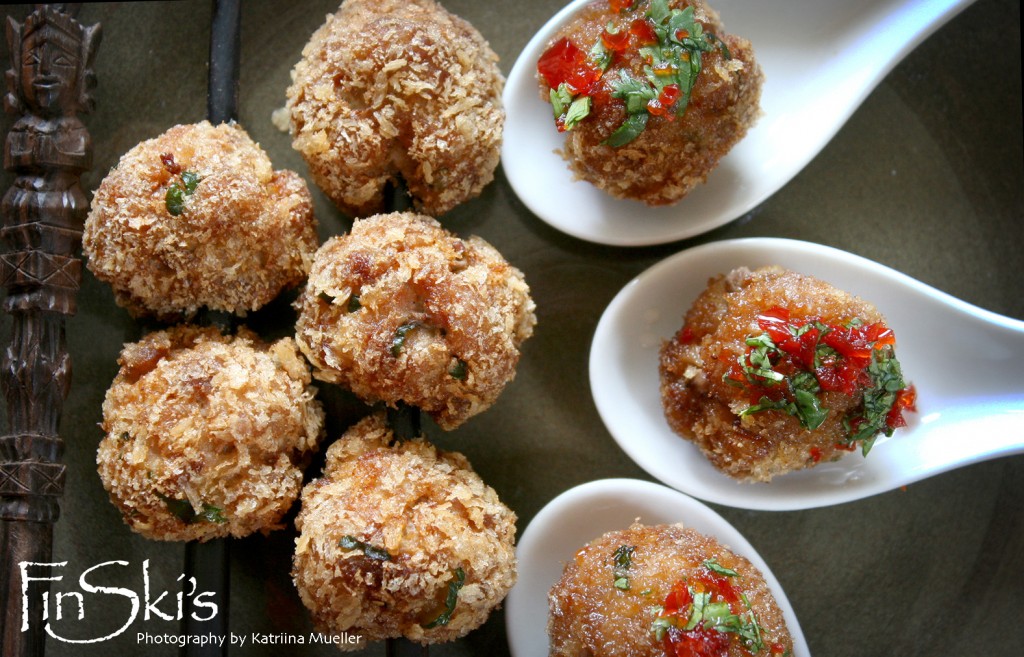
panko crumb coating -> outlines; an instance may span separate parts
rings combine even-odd
[[[126,344],[119,358],[120,369],[104,398],[102,427],[106,434],[99,444],[97,459],[101,481],[131,530],[156,540],[205,540],[226,536],[243,537],[254,532],[274,529],[300,493],[304,467],[317,448],[325,415],[314,395],[309,368],[290,337],[268,344],[243,327],[235,336],[222,335],[217,329],[183,325],[149,334],[137,343]]]
[[[505,115],[501,102],[504,79],[498,67],[498,57],[474,27],[432,0],[347,0],[312,36],[293,72],[285,106],[290,116],[293,145],[308,163],[313,180],[344,213],[359,217],[385,211],[385,185],[403,180],[417,210],[437,217],[478,194],[491,181],[498,162]]]
[[[452,641],[481,626],[516,582],[515,514],[500,502],[494,490],[484,484],[461,453],[439,451],[421,438],[392,444],[394,436],[382,413],[362,419],[328,449],[324,475],[304,488],[296,526],[299,532],[293,566],[294,583],[319,632],[361,637],[359,644],[338,643],[340,650],[359,650],[369,641],[403,637],[422,644]],[[453,589],[457,594],[452,607],[447,604]],[[437,620],[448,611],[450,615],[446,623]],[[456,583],[461,572],[461,589]]]
[[[412,213],[394,213],[356,220],[349,234],[329,239],[316,254],[302,298],[295,336],[301,349],[314,366],[315,378],[345,386],[363,400],[397,406],[401,401],[430,415],[441,428],[452,429],[493,404],[507,383],[514,378],[522,342],[531,336],[536,320],[529,289],[521,272],[506,262],[497,250],[480,238],[458,239],[432,218]]]
[[[579,550],[565,568],[561,578],[550,591],[548,631],[551,657],[664,657],[669,653],[662,640],[657,639],[654,623],[675,584],[682,581],[692,584],[707,577],[705,563],[710,561],[737,574],[723,579],[738,594],[745,595],[762,633],[763,649],[750,651],[734,633],[720,633],[729,646],[726,652],[695,652],[691,654],[726,654],[730,657],[748,657],[752,654],[769,655],[792,654],[792,639],[782,613],[761,572],[743,556],[737,555],[713,538],[681,525],[643,525],[635,522],[628,529],[606,533]],[[732,605],[733,614],[745,612],[748,608],[740,602]],[[711,637],[719,632],[710,630]]]
[[[727,59],[719,46],[702,54],[702,64],[684,115],[650,116],[645,128],[636,139],[623,146],[613,147],[604,143],[626,119],[625,101],[612,97],[619,70],[626,70],[643,80],[646,62],[636,47],[617,54],[592,95],[594,102],[589,116],[567,132],[562,154],[576,178],[587,181],[616,198],[637,200],[651,206],[675,204],[704,182],[719,162],[747,133],[761,115],[760,102],[764,74],[755,58],[752,45],[747,39],[726,33],[719,15],[705,0],[669,0],[670,9],[693,8],[696,20],[703,26],[704,32],[714,34],[730,55]],[[585,53],[601,40],[601,35],[610,21],[618,24],[622,21],[604,0],[586,8],[551,40],[567,37]],[[542,75],[540,81],[542,99],[548,100],[550,88]],[[634,14],[642,16],[649,3],[642,2]],[[629,32],[629,24],[621,25],[617,29]]]
[[[158,137],[140,143],[125,154],[97,188],[84,228],[83,245],[90,271],[113,287],[116,301],[135,316],[154,316],[161,319],[190,318],[200,307],[242,315],[264,306],[283,290],[300,284],[308,269],[309,259],[318,244],[311,197],[304,179],[290,170],[273,171],[269,157],[238,124],[212,125],[206,122],[175,126]],[[172,214],[167,191],[175,185],[184,204],[180,214]],[[185,182],[192,173],[199,176],[193,192],[185,193]]]
[[[819,279],[772,265],[752,271],[744,267],[712,279],[685,315],[683,328],[671,339],[663,344],[660,356],[661,395],[667,421],[675,432],[695,443],[716,468],[742,481],[768,481],[775,476],[841,457],[849,431],[843,424],[864,405],[864,383],[852,394],[827,389],[817,394],[828,414],[821,425],[812,431],[804,427],[798,417],[781,410],[769,410],[743,415],[743,411],[752,405],[749,391],[728,379],[734,363],[751,347],[745,339],[763,333],[757,317],[773,307],[787,308],[793,318],[818,318],[829,324],[844,325],[857,317],[864,326],[885,321],[875,306]]]

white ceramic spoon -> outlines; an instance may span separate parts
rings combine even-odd
[[[516,194],[535,215],[565,233],[589,241],[611,245],[634,246],[671,242],[711,230],[747,213],[793,178],[827,143],[883,77],[920,42],[974,0],[713,0],[728,32],[749,38],[766,76],[762,99],[763,116],[745,138],[724,158],[705,184],[673,207],[650,208],[638,202],[615,200],[587,182],[574,181],[566,164],[556,152],[564,140],[554,127],[550,106],[539,98],[535,64],[556,31],[591,0],[575,0],[553,17],[527,44],[508,76],[503,98],[507,113],[502,153],[503,171]]]
[[[610,433],[629,456],[653,476],[675,488],[706,501],[742,508],[769,510],[802,509],[842,503],[891,490],[958,467],[1024,451],[1024,322],[975,307],[882,265],[831,247],[784,239],[754,238],[715,242],[683,251],[650,268],[624,287],[606,309],[595,331],[590,356],[590,381],[596,406]],[[711,277],[741,265],[754,268],[772,263],[820,278],[877,306],[897,336],[896,352],[906,378],[917,388],[917,413],[907,413],[908,426],[897,430],[891,438],[880,437],[866,458],[855,451],[834,462],[781,476],[762,484],[739,483],[714,469],[694,445],[673,433],[664,419],[659,390],[658,353],[661,344],[681,327],[683,315]]]
[[[698,501],[654,483],[628,479],[605,479],[584,484],[563,493],[546,505],[534,518],[520,537],[517,549],[519,579],[505,602],[507,634],[512,655],[516,657],[547,657],[549,645],[545,630],[548,610],[547,593],[560,577],[564,566],[580,548],[608,531],[625,529],[637,518],[645,524],[680,523],[713,537],[736,553],[745,557],[761,571],[783,613],[794,644],[794,657],[808,657],[810,653],[796,616],[780,584],[753,546],[726,520]]]

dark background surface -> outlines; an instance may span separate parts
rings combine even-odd
[[[711,240],[750,236],[790,237],[831,245],[871,258],[988,310],[1024,319],[1024,148],[1022,144],[1020,6],[1015,0],[979,0],[922,44],[882,82],[830,144],[793,181],[750,214],[699,238],[657,247],[626,249],[593,245],[565,236],[534,217],[514,196],[500,170],[484,194],[441,218],[451,231],[483,236],[524,272],[538,307],[538,328],[525,346],[517,377],[493,408],[450,434],[428,429],[439,446],[464,452],[482,477],[518,515],[520,532],[546,501],[578,483],[605,477],[649,478],[620,451],[599,419],[590,396],[586,366],[593,328],[609,300],[634,276],[671,253]],[[715,507],[755,545],[786,589],[814,655],[1017,655],[1024,639],[1024,456],[978,464],[862,501],[801,512],[757,512]],[[142,592],[142,563],[148,560],[153,597],[167,589],[172,599],[184,568],[182,545],[148,542],[126,529],[101,486],[94,466],[102,399],[123,343],[140,338],[140,327],[115,305],[110,290],[86,273],[78,313],[67,325],[75,375],[62,426],[69,472],[62,517],[56,526],[54,560],[69,562],[53,591],[74,590],[81,571],[112,559],[131,564],[104,569],[103,583]],[[89,195],[123,152],[173,125],[205,118],[210,2],[86,3],[79,18],[85,23],[102,22],[104,34],[97,61],[97,110],[84,118],[94,140],[95,166],[83,181]],[[307,173],[304,164],[269,118],[283,104],[290,71],[308,37],[337,6],[336,1],[280,2],[245,0],[243,8],[239,121],[269,153],[276,167]],[[308,634],[309,621],[289,579],[293,529],[231,542],[231,630],[239,634]],[[446,0],[445,7],[476,25],[497,52],[506,75],[529,36],[563,5],[557,0],[498,3]],[[175,633],[178,623],[140,617],[122,636],[90,646],[48,640],[48,655],[174,655],[177,649],[139,644],[137,633]],[[117,630],[130,610],[123,596],[93,596],[86,599],[85,620],[67,619],[53,627],[68,638],[94,638]],[[432,647],[433,656],[508,655],[503,612],[495,613],[483,628],[455,644]],[[344,392],[321,385],[329,415],[330,440],[365,411]],[[294,316],[286,298],[251,316],[248,324],[268,337],[289,334]],[[347,230],[349,223],[313,188],[322,238]],[[329,646],[248,646],[232,655],[336,654]],[[6,11],[21,20],[29,6],[15,4]],[[937,358],[957,345],[935,345]],[[383,645],[363,654],[384,655]],[[7,341],[9,319],[0,326]]]

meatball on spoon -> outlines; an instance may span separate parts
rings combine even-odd
[[[547,624],[549,591],[561,576],[565,565],[582,546],[605,532],[624,529],[638,520],[647,524],[680,524],[717,540],[748,560],[758,568],[781,611],[792,639],[793,655],[799,657],[811,655],[795,612],[781,585],[754,546],[722,516],[698,501],[656,483],[624,478],[592,481],[575,487],[557,496],[536,514],[519,538],[517,552],[520,563],[520,579],[506,600],[506,625],[511,653],[515,657],[536,657],[548,654],[549,638],[544,629]]]
[[[666,484],[703,500],[741,508],[769,510],[793,510],[827,506],[879,494],[959,467],[1024,452],[1024,393],[1018,367],[1024,352],[1024,322],[973,306],[888,267],[838,249],[789,239],[752,238],[717,242],[689,249],[662,261],[626,285],[607,308],[595,332],[590,359],[590,379],[596,405],[610,433],[639,465]],[[659,391],[658,350],[678,329],[685,311],[712,277],[739,266],[756,267],[776,264],[820,279],[874,304],[886,317],[896,336],[903,371],[917,391],[916,412],[907,414],[907,426],[876,442],[867,458],[852,452],[839,460],[775,478],[768,484],[740,483],[714,469],[694,445],[673,433],[664,417]]]
[[[735,0],[716,0],[711,3],[730,32],[750,40],[765,77],[761,99],[762,117],[699,187],[673,206],[648,207],[639,202],[615,199],[591,184],[576,180],[559,153],[565,138],[553,126],[551,106],[540,98],[537,87],[537,61],[555,34],[593,0],[574,0],[543,26],[523,50],[508,76],[503,98],[507,114],[501,160],[506,177],[519,198],[538,217],[567,234],[596,243],[624,246],[639,246],[671,242],[706,232],[746,214],[781,188],[815,157],[891,69],[923,40],[968,5],[972,0],[880,0],[867,7],[837,0],[770,3]]]

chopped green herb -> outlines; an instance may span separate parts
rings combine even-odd
[[[626,120],[603,142],[610,147],[617,148],[627,144],[634,140],[642,133],[646,126],[649,116],[646,112],[628,115]]]
[[[318,295],[318,299],[328,304],[333,304],[334,300],[334,297],[330,295],[326,292],[322,292]]]
[[[355,294],[351,294],[348,301],[347,306],[347,311],[350,313],[355,312],[361,309],[361,303],[359,295]]]
[[[391,343],[390,350],[393,357],[398,357],[405,345],[408,333],[421,325],[419,321],[410,321],[398,327],[396,330]]]
[[[184,192],[189,195],[194,193],[200,181],[199,175],[195,172],[190,171],[186,171],[181,173],[181,178],[184,185]]]
[[[735,633],[748,652],[757,653],[764,649],[762,630],[746,595],[740,595],[747,610],[739,614],[734,613],[729,603],[712,601],[710,592],[695,590],[691,585],[688,589],[692,600],[688,609],[679,611],[685,614],[686,624],[681,623],[679,615],[664,615],[664,608],[656,608],[656,617],[651,625],[651,631],[659,642],[663,639],[667,631],[674,628],[685,632],[694,630],[700,627],[726,633]],[[738,576],[735,572],[721,567],[712,559],[703,564],[715,572],[728,576]]]
[[[573,101],[573,94],[568,85],[563,82],[555,89],[550,89],[549,96],[555,120],[559,119],[567,110]]]
[[[635,551],[635,546],[622,545],[616,549],[613,556],[614,562],[613,575],[614,573],[614,587],[621,590],[629,590],[630,586],[629,579],[629,570],[632,564],[632,557]]]
[[[184,212],[186,198],[195,192],[201,179],[199,175],[195,172],[189,171],[181,172],[181,185],[176,181],[171,183],[165,195],[165,204],[168,211],[172,216],[179,216]]]
[[[853,420],[843,419],[848,431],[847,443],[861,442],[862,455],[867,456],[874,443],[878,433],[883,432],[888,436],[892,435],[893,429],[888,426],[887,419],[901,392],[906,386],[902,374],[900,365],[890,347],[880,349],[874,349],[871,364],[866,368],[871,384],[864,392],[862,413]]]
[[[172,216],[179,216],[184,212],[185,206],[185,192],[176,182],[171,184],[166,193],[165,198],[165,204],[168,211]]]
[[[677,627],[674,616],[667,616],[661,615],[663,610],[659,608],[657,617],[656,617],[651,626],[651,630],[654,634],[657,641],[660,642],[663,640],[665,633],[669,630]]]
[[[602,71],[606,70],[612,61],[612,53],[606,48],[601,40],[598,40],[589,52],[589,58],[596,68]]]
[[[710,571],[717,574],[728,577],[738,577],[739,575],[736,571],[722,566],[714,559],[710,559],[703,562],[704,567]]]
[[[461,359],[456,359],[456,361],[448,370],[449,375],[458,380],[465,380],[468,372],[467,367],[467,363]]]
[[[202,503],[202,510],[197,514],[190,501],[175,499],[156,491],[156,496],[164,502],[170,512],[186,524],[191,524],[195,522],[209,522],[219,524],[228,522],[221,508],[206,503]]]
[[[574,99],[566,111],[563,121],[566,130],[572,129],[590,113],[592,102],[590,96],[581,96]]]
[[[422,626],[426,629],[430,629],[441,626],[447,625],[450,621],[458,601],[458,594],[465,582],[465,573],[461,567],[457,567],[453,573],[453,579],[449,582],[445,603],[445,609],[439,616],[429,623]]]
[[[339,547],[346,550],[361,550],[366,557],[372,560],[381,561],[391,561],[392,557],[385,549],[361,541],[350,535],[345,535],[339,541]]]

